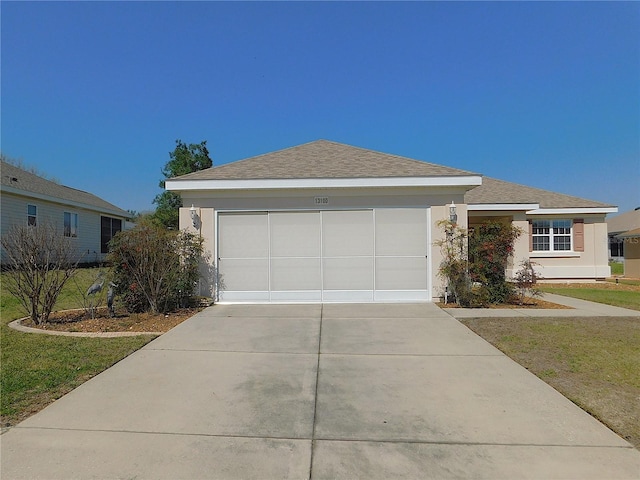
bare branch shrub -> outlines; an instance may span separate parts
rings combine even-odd
[[[512,281],[515,288],[517,301],[519,305],[523,305],[527,298],[533,299],[542,296],[542,291],[537,288],[537,283],[542,277],[536,272],[534,267],[536,263],[526,259],[520,263],[520,269],[515,273]]]
[[[5,286],[9,292],[19,300],[22,307],[36,325],[47,322],[59,295],[66,282],[75,275],[78,263],[81,257],[70,239],[66,237],[50,222],[44,222],[36,226],[13,226],[0,240],[5,255],[2,266],[7,272],[5,279]]]
[[[472,284],[469,273],[468,250],[468,234],[467,230],[460,227],[455,223],[448,220],[442,220],[438,222],[438,226],[444,230],[445,238],[434,243],[441,248],[443,259],[440,265],[438,273],[445,280],[447,292],[449,292],[453,295],[455,302],[462,306],[471,306],[474,301],[474,294],[472,288]]]

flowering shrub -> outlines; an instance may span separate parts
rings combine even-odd
[[[485,290],[488,303],[503,303],[511,298],[514,292],[513,286],[506,278],[506,269],[510,258],[513,254],[515,240],[521,235],[522,231],[510,223],[494,222],[484,223],[474,227],[469,236],[469,247],[470,275],[472,281],[480,283]]]
[[[444,257],[439,270],[439,275],[445,279],[448,291],[454,296],[457,303],[462,306],[481,306],[491,303],[502,303],[510,299],[514,290],[510,282],[506,278],[506,269],[508,261],[513,254],[514,242],[522,233],[520,229],[512,225],[499,222],[486,222],[469,230],[464,229],[449,221],[443,221],[438,224],[445,232],[445,238],[437,243],[441,248]]]

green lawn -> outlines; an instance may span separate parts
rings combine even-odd
[[[611,267],[611,274],[614,275],[623,275],[624,273],[624,264],[619,262],[609,262],[609,266]]]
[[[18,300],[5,291],[3,281],[0,290],[0,413],[2,417],[2,427],[13,425],[34,413],[79,385],[143,346],[151,340],[152,336],[144,336],[113,338],[78,338],[26,333],[15,331],[7,326],[11,321],[25,315],[21,309]],[[79,271],[78,286],[73,282],[68,283],[60,297],[56,309],[75,308],[82,308],[82,300],[77,289],[86,290],[97,274],[97,269],[86,269]]]
[[[570,399],[606,424],[640,449],[640,379],[640,322],[635,317],[590,317],[585,318],[481,318],[460,320],[467,326]]]
[[[581,299],[636,310],[640,310],[640,287],[621,283],[617,284],[607,282],[600,284],[581,284],[577,285],[567,284],[543,284],[539,286],[542,291]]]

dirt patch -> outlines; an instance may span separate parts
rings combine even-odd
[[[26,327],[37,328],[48,331],[56,331],[90,333],[103,332],[159,332],[164,333],[200,311],[199,307],[179,310],[165,314],[153,314],[149,313],[131,314],[124,312],[117,312],[116,317],[109,317],[107,309],[97,309],[93,319],[90,313],[82,310],[55,312],[51,314],[47,323],[43,325],[36,325],[29,319],[20,322]]]

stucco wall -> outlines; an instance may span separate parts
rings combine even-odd
[[[628,278],[640,278],[640,238],[629,238],[625,239],[624,254],[625,254],[624,267],[624,276]]]
[[[433,188],[426,192],[424,188],[387,189],[325,190],[314,190],[279,192],[230,191],[226,192],[183,192],[182,197],[184,206],[180,211],[180,228],[201,234],[205,242],[205,250],[211,254],[210,260],[202,265],[203,280],[201,286],[202,295],[209,295],[212,289],[210,278],[211,265],[215,263],[216,248],[215,243],[217,236],[215,218],[215,211],[274,211],[356,209],[361,208],[430,207],[430,248],[431,256],[428,266],[428,271],[432,297],[439,297],[443,290],[442,281],[438,275],[438,269],[442,259],[440,249],[435,243],[445,235],[437,223],[449,217],[448,205],[453,201],[457,206],[458,222],[465,229],[467,225],[467,216],[466,207],[463,203],[464,188]],[[193,227],[189,210],[193,204],[202,219],[202,225]],[[320,204],[316,203],[316,197],[327,199],[328,203]]]
[[[607,226],[604,220],[604,216],[582,216],[578,217],[584,219],[584,252],[530,252],[530,259],[538,264],[538,270],[544,279],[602,279],[610,276],[611,272],[608,262],[608,241]]]
[[[216,254],[215,243],[217,236],[215,221],[215,210],[212,208],[197,207],[195,225],[192,219],[190,210],[191,204],[189,206],[181,208],[179,212],[179,223],[180,229],[184,229],[190,233],[199,235],[203,241],[203,257],[200,263],[200,281],[198,287],[198,294],[204,296],[211,297],[215,297],[215,258]]]

